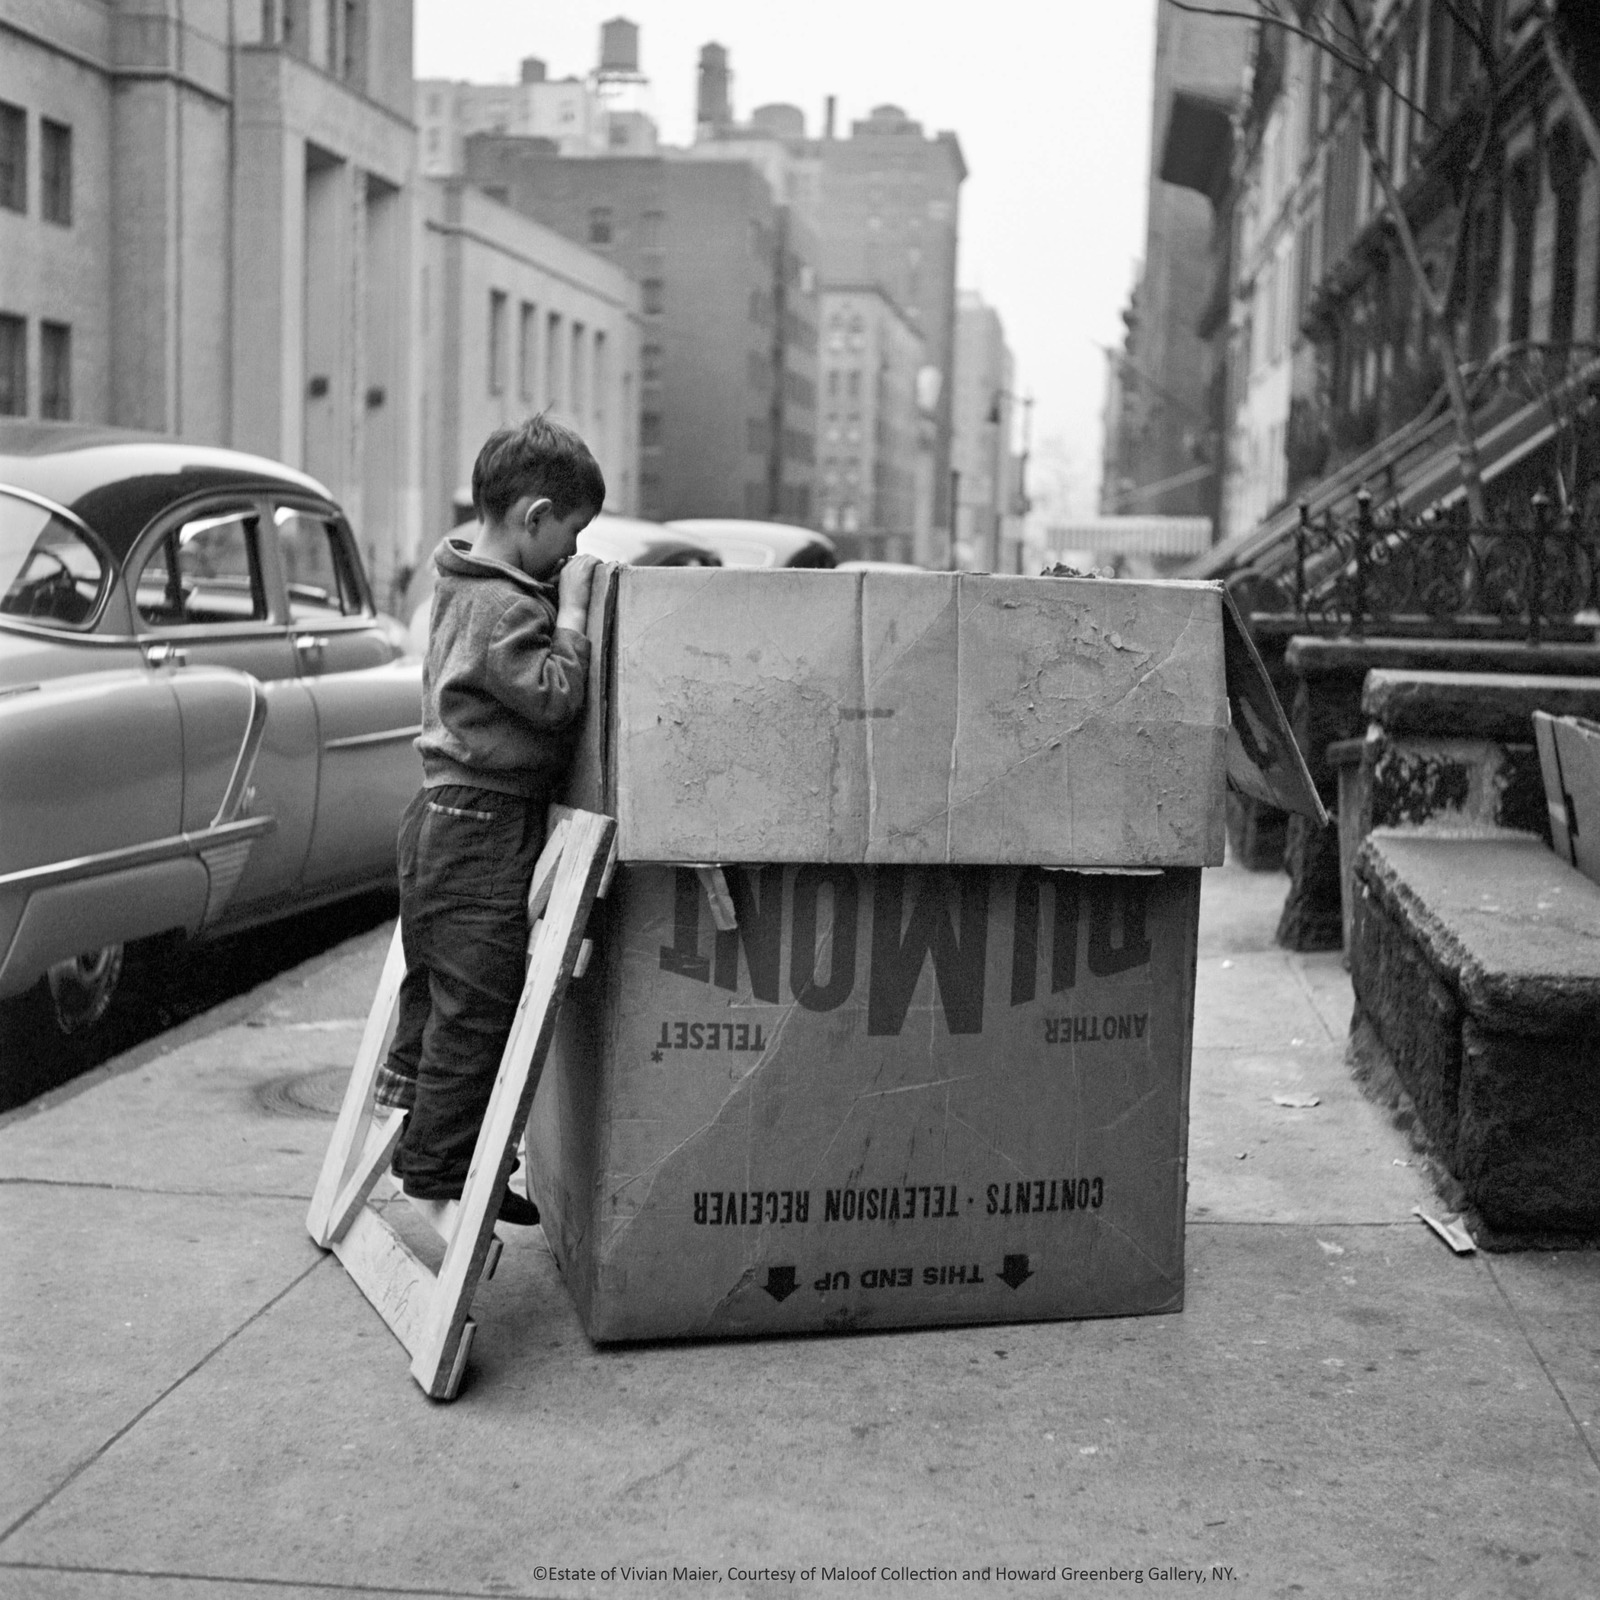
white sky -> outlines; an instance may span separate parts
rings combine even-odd
[[[1032,487],[1042,495],[1050,477],[1073,480],[1073,511],[1089,512],[1098,478],[1099,422],[1105,362],[1098,345],[1116,343],[1144,233],[1155,0],[994,0],[957,7],[944,0],[810,0],[782,5],[729,0],[415,0],[417,76],[509,82],[525,54],[544,58],[551,77],[586,74],[597,62],[600,23],[621,13],[640,25],[641,70],[652,80],[652,111],[666,143],[691,142],[699,48],[713,39],[729,50],[735,115],[743,120],[757,104],[785,100],[803,107],[811,135],[820,132],[825,96],[837,96],[837,132],[881,102],[898,103],[928,131],[956,131],[969,169],[961,200],[960,286],[977,290],[1000,311],[1017,364],[1016,389],[1035,396]]]

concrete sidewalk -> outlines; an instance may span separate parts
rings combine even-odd
[[[4,1428],[0,1473],[0,1595],[38,1600],[249,1600],[335,1594],[476,1596],[1145,1594],[1209,1584],[1242,1596],[1600,1596],[1600,1253],[1454,1257],[1410,1212],[1437,1202],[1404,1139],[1354,1087],[1342,1060],[1351,989],[1337,957],[1288,955],[1270,944],[1284,880],[1225,868],[1206,874],[1193,1072],[1186,1310],[1175,1316],[598,1351],[586,1341],[538,1230],[510,1230],[501,1269],[474,1302],[479,1332],[461,1399],[433,1405],[412,1384],[403,1352],[337,1264],[306,1238],[304,1211],[388,937],[381,929],[267,986],[162,1056],[107,1070],[0,1120],[0,1335]],[[1321,1098],[1314,1108],[1278,1106],[1277,1094]]]

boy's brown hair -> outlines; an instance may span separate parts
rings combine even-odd
[[[586,507],[598,512],[604,504],[606,488],[602,472],[589,447],[576,431],[540,413],[517,425],[492,432],[479,452],[472,474],[473,510],[482,521],[500,521],[521,496],[549,497],[557,518]]]

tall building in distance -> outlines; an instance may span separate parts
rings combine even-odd
[[[643,328],[640,352],[640,511],[645,517],[752,517],[812,524],[815,518],[817,330],[815,241],[803,217],[776,202],[764,175],[747,163],[690,161],[669,156],[565,161],[540,141],[479,135],[466,143],[466,178],[487,193],[621,266],[639,282]]]
[[[877,105],[868,118],[852,122],[849,138],[834,138],[831,104],[821,138],[808,138],[803,112],[783,102],[757,107],[743,124],[733,117],[729,57],[721,45],[710,44],[701,51],[696,140],[688,155],[700,161],[751,162],[765,174],[775,196],[814,227],[823,287],[877,285],[922,339],[924,370],[917,388],[932,421],[923,473],[930,502],[916,551],[918,562],[944,566],[951,552],[951,453],[959,196],[967,170],[955,133],[942,132],[931,138],[896,105]]]
[[[593,450],[607,479],[606,509],[626,515],[637,513],[638,451],[639,286],[621,267],[456,179],[424,181],[420,289],[423,342],[423,496],[427,533],[435,539],[459,519],[470,504],[471,467],[487,434],[541,411],[578,429]]]
[[[876,283],[903,309],[924,340],[924,362],[939,376],[924,381],[924,399],[933,388],[932,524],[948,538],[951,521],[950,475],[956,329],[956,279],[960,186],[968,173],[955,133],[943,131],[931,138],[897,106],[880,105],[866,119],[853,122],[849,139],[825,137],[804,149],[819,164],[818,205],[821,270],[824,284]],[[928,544],[917,552],[919,562],[942,565],[946,552]]]
[[[907,561],[928,542],[931,505],[921,486],[931,482],[931,427],[924,431],[915,393],[924,355],[923,337],[879,284],[830,286],[821,293],[822,326],[819,485],[821,524],[849,558]]]
[[[973,291],[963,290],[959,294],[952,422],[952,491],[956,506],[956,548],[959,565],[982,570],[1016,572],[1021,570],[1020,530],[1016,524],[1016,486],[1011,444],[1014,419],[1014,365],[998,312]]]
[[[1126,332],[1121,348],[1108,351],[1108,381],[1100,508],[1104,513],[1218,516],[1222,469],[1225,399],[1209,339],[1228,322],[1227,268],[1218,270],[1213,249],[1213,208],[1192,177],[1169,182],[1163,159],[1172,150],[1193,167],[1227,126],[1250,57],[1249,25],[1186,14],[1162,4],[1157,10],[1146,236],[1142,269],[1123,315]],[[1219,159],[1224,178],[1229,157],[1225,144]]]
[[[587,77],[549,78],[545,61],[532,55],[521,60],[517,83],[477,84],[440,79],[418,80],[414,103],[419,137],[419,165],[423,177],[457,177],[464,169],[464,140],[480,133],[546,139],[557,153],[568,158],[651,154],[657,149],[657,128],[647,109],[649,84],[639,67],[639,29],[620,16],[602,25],[597,66]]]

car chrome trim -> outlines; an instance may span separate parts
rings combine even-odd
[[[351,735],[328,741],[323,748],[330,750],[367,746],[413,739],[422,733],[421,723],[412,726],[356,735]]]
[[[277,820],[269,816],[241,819],[132,846],[0,875],[0,892],[22,889],[30,891],[97,877],[184,856],[199,857],[202,852],[233,841],[251,840],[275,829]]]
[[[249,791],[249,783],[264,734],[268,711],[268,703],[264,687],[258,680],[251,679],[249,685],[252,701],[250,719],[222,800],[210,826],[212,830],[234,823]]]

